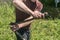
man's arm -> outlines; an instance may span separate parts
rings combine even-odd
[[[13,0],[13,3],[15,6],[17,8],[21,11],[25,12],[30,15],[34,17],[35,18],[40,18],[41,14],[37,13],[33,13],[35,12],[31,10],[24,4],[23,0]]]
[[[40,11],[40,13],[43,8],[43,4],[38,0],[36,0],[36,2],[37,8],[36,6],[35,11]]]
[[[28,8],[24,3],[23,0],[13,0],[13,2],[14,6],[15,6],[21,11],[26,12],[31,15],[33,12],[33,11]]]

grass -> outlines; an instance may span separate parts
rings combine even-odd
[[[42,19],[38,19],[40,20],[34,20],[30,28],[31,28],[30,32],[31,30],[31,40],[60,40],[60,19],[50,20]],[[10,5],[9,6],[7,3],[6,3],[2,5],[1,3],[0,10],[0,40],[16,40],[16,36],[15,35],[11,30],[9,24],[11,22],[15,22],[15,20],[14,7]]]
[[[60,24],[59,20],[35,20],[32,25],[31,33],[32,39],[30,40],[60,40],[60,35],[59,30],[60,32],[60,28],[59,25],[60,27],[59,23]]]

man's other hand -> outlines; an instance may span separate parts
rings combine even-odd
[[[44,18],[45,14],[42,13],[38,11],[34,11],[33,16],[33,18]]]

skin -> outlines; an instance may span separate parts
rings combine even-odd
[[[20,10],[29,14],[30,15],[31,15],[35,18],[40,18],[40,15],[42,14],[37,13],[33,13],[35,12],[31,10],[24,4],[23,0],[14,0],[13,2],[14,6],[15,6]],[[37,9],[36,11],[38,11]]]
[[[35,11],[30,10],[24,3],[23,0],[13,0],[13,2],[14,6],[20,10],[21,11],[25,12],[30,15],[32,15],[28,18],[24,20],[26,21],[16,25],[20,26],[18,27],[19,29],[26,26],[30,24],[33,20],[29,20],[33,18],[35,19],[37,18],[41,18],[41,15],[44,16],[43,14],[40,14],[42,13],[37,10],[33,10]],[[39,0],[30,0],[33,2],[37,1]],[[16,31],[15,27],[13,30],[14,31]],[[30,21],[27,21],[28,20]]]

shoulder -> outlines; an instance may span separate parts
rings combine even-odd
[[[36,1],[36,6],[37,4],[36,9],[39,11],[41,11],[43,7],[43,5],[40,1]]]
[[[43,6],[43,4],[39,1],[36,2],[36,3],[38,7],[41,6]]]

